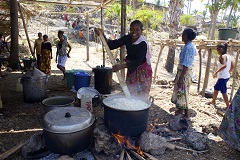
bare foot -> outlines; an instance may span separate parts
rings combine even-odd
[[[206,103],[207,105],[211,105],[216,106],[216,103],[211,101]]]

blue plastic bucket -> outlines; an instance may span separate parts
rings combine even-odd
[[[75,73],[74,74],[74,87],[77,92],[81,87],[89,87],[90,85],[91,76],[90,73],[86,72],[77,72]]]
[[[72,70],[68,70],[65,72],[65,76],[67,81],[67,87],[70,88],[74,87],[74,73],[79,72],[83,72],[85,71],[78,69],[80,70],[74,69]]]

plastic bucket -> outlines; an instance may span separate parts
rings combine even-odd
[[[102,94],[109,94],[111,93],[112,81],[112,68],[108,67],[95,67],[97,68],[93,68],[94,76],[94,86],[97,91]]]
[[[89,87],[90,85],[91,76],[90,73],[86,72],[77,72],[75,73],[74,74],[74,87],[77,92],[81,87]]]
[[[22,59],[24,66],[24,70],[25,72],[28,71],[31,67],[32,62],[35,62],[37,60],[35,59]],[[34,64],[34,66],[35,66],[35,65]]]
[[[85,72],[82,70],[68,70],[65,72],[65,76],[67,81],[67,86],[68,88],[72,88],[74,85],[74,73],[79,72]]]

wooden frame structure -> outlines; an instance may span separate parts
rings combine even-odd
[[[201,94],[202,92],[202,96],[205,96],[205,89],[207,88],[209,77],[211,62],[212,54],[212,50],[215,50],[218,44],[221,43],[228,43],[228,50],[230,53],[237,52],[236,54],[234,67],[233,74],[233,82],[231,91],[230,100],[232,99],[234,88],[236,81],[237,66],[240,52],[240,41],[231,39],[228,39],[228,41],[220,40],[194,40],[193,43],[195,44],[198,51],[199,57],[199,66],[198,85],[197,89],[198,93],[200,89],[200,84],[202,72],[202,50],[204,50],[208,51],[207,65],[206,66],[205,75],[202,89]],[[183,42],[177,39],[162,39],[160,40],[156,40],[155,43],[156,44],[160,45],[160,51],[158,55],[155,70],[154,68],[153,83],[157,82],[156,81],[156,75],[158,66],[162,52],[165,46],[169,46],[182,47],[184,46]]]

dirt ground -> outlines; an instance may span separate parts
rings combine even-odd
[[[10,71],[3,71],[8,74],[5,78],[0,78],[1,86],[0,91],[2,98],[3,108],[0,110],[3,115],[0,119],[0,154],[5,152],[22,142],[26,142],[32,135],[43,130],[40,122],[43,116],[43,106],[41,102],[33,103],[25,103],[23,99],[23,92],[16,92],[16,86],[17,78],[21,77],[22,73],[19,71],[8,72]],[[216,135],[216,131],[222,120],[222,116],[216,113],[219,110],[223,110],[224,104],[220,95],[217,101],[217,108],[204,104],[211,100],[197,94],[197,84],[193,83],[190,92],[190,115],[192,119],[190,123],[190,127],[207,134],[211,139],[209,143],[209,147],[207,152],[202,154],[198,154],[187,151],[175,150],[168,150],[162,155],[156,158],[167,160],[177,159],[188,160],[196,159],[199,160],[209,159],[232,160],[237,160],[240,156],[240,152],[234,150],[224,143],[221,138]],[[157,123],[168,127],[168,123],[171,117],[173,116],[172,113],[175,109],[174,105],[170,102],[172,91],[172,85],[165,85],[153,84],[150,95],[154,97],[154,104],[150,107],[150,111],[148,125],[152,124],[155,119],[159,118]],[[70,59],[68,59],[66,67],[68,70],[73,69],[82,69],[91,73],[92,77],[90,86],[94,87],[92,68],[102,64],[102,52],[99,50],[97,51],[93,42],[90,43],[90,61],[86,61],[86,50],[85,46],[73,42],[72,44],[73,48]],[[47,84],[47,93],[48,97],[63,95],[70,95],[76,97],[76,93],[71,92],[67,86],[66,81],[62,81],[63,77],[61,73],[56,67],[55,58],[52,61],[52,73]],[[162,80],[171,81],[175,74],[170,74],[165,71],[164,66],[167,54],[167,49],[164,49],[157,74],[158,78],[158,81]],[[159,48],[152,43],[152,64],[154,70]],[[113,73],[113,88],[112,93],[121,92],[116,75]],[[96,117],[103,117],[103,108],[99,103],[99,106],[94,108],[93,113]],[[21,151],[20,150],[6,159],[13,160],[17,159],[21,160],[24,159],[21,155]],[[109,157],[102,154],[98,154],[101,160],[113,160],[117,157]],[[196,55],[195,62],[195,75],[198,75],[198,58]],[[189,147],[183,141],[173,142],[180,146]],[[108,59],[106,62],[106,66],[111,66]],[[56,49],[54,46],[53,50],[54,58]],[[214,80],[210,79],[210,85],[214,83]],[[228,93],[230,93],[230,84],[232,83],[230,80]],[[76,101],[75,106],[80,105]],[[207,62],[205,58],[203,62]]]

